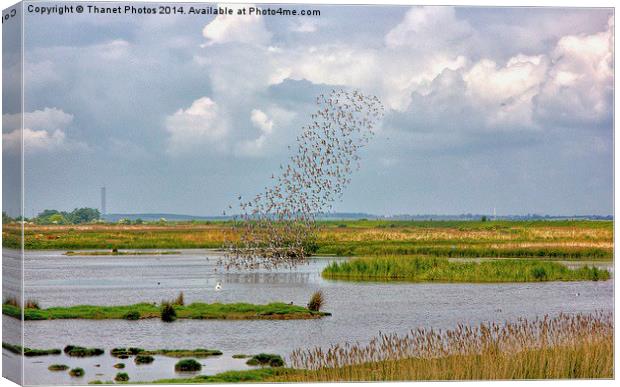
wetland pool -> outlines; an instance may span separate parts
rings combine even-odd
[[[187,376],[173,371],[177,359],[158,356],[153,364],[136,366],[131,359],[123,360],[127,367],[119,371],[111,366],[120,361],[109,355],[110,348],[132,346],[148,349],[203,348],[220,349],[224,355],[199,360],[204,366],[198,374],[214,374],[222,371],[248,369],[243,359],[232,359],[233,354],[277,353],[286,357],[296,348],[326,347],[332,344],[347,342],[365,342],[380,333],[405,333],[418,327],[453,328],[459,323],[474,325],[482,322],[511,320],[563,313],[613,311],[613,280],[596,282],[558,282],[489,284],[353,282],[321,279],[320,272],[329,262],[344,258],[318,257],[294,269],[262,270],[248,272],[223,270],[216,264],[218,252],[203,250],[181,250],[177,255],[103,256],[63,256],[64,251],[45,251],[27,252],[24,263],[25,298],[39,301],[41,307],[84,304],[113,305],[153,302],[175,298],[180,290],[184,292],[186,302],[236,302],[265,303],[279,301],[305,305],[314,290],[322,289],[326,296],[326,310],[333,316],[313,320],[183,320],[167,323],[154,319],[134,321],[116,320],[69,320],[27,321],[24,325],[25,346],[33,348],[62,348],[68,344],[104,348],[107,354],[90,358],[68,358],[63,355],[25,358],[25,384],[84,384],[92,380],[110,381],[118,371],[127,372],[132,382]],[[50,372],[46,367],[55,363],[85,368],[84,378],[72,378],[65,372]],[[3,316],[3,330],[19,331],[19,320]],[[5,255],[4,272],[13,272],[20,261]],[[17,363],[16,356],[3,349],[5,364]],[[223,284],[223,291],[214,291],[218,280]],[[596,265],[612,270],[612,262]]]

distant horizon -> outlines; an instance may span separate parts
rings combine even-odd
[[[353,217],[386,218],[385,219],[404,217],[416,217],[420,218],[443,217],[475,217],[486,216],[490,218],[505,218],[528,217],[548,217],[555,218],[588,217],[613,218],[613,214],[553,214],[537,213],[517,214],[519,213],[507,214],[479,213],[446,213],[442,214],[434,213],[413,213],[391,214],[382,214],[359,212],[330,212],[328,213],[321,213],[316,215],[324,218],[344,216]],[[110,213],[102,214],[102,217],[133,216],[155,216],[164,215],[185,217],[206,218],[218,218],[225,219],[239,217],[241,214],[219,215],[206,215],[160,212],[130,212],[126,213],[122,212],[114,212]]]

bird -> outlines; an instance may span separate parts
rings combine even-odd
[[[222,286],[221,282],[218,281],[216,284],[215,289],[215,291],[220,291],[222,290]]]
[[[316,98],[317,111],[310,115],[310,124],[302,126],[294,146],[287,146],[289,150],[297,149],[296,153],[291,155],[288,162],[279,164],[280,174],[271,174],[272,186],[268,186],[247,202],[241,202],[241,196],[237,197],[241,214],[233,221],[231,235],[237,235],[239,240],[226,242],[227,254],[217,262],[228,269],[243,267],[253,269],[264,267],[271,269],[282,265],[290,267],[305,261],[309,253],[305,247],[306,241],[316,236],[319,231],[315,218],[317,214],[332,210],[334,202],[341,200],[346,188],[351,183],[351,175],[362,166],[359,152],[373,137],[375,127],[383,116],[384,109],[379,98],[358,91],[333,90],[328,95],[322,94]]]

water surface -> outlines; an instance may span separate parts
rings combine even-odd
[[[216,265],[217,253],[197,250],[185,250],[177,255],[147,256],[64,256],[59,252],[32,252],[26,257],[24,278],[27,298],[37,299],[42,307],[84,304],[110,305],[155,302],[176,297],[179,291],[184,291],[186,302],[239,302],[262,303],[281,301],[305,305],[314,290],[323,289],[327,300],[326,311],[332,312],[333,316],[315,320],[252,321],[180,320],[171,324],[155,319],[135,321],[113,320],[69,320],[29,321],[25,323],[25,345],[34,348],[61,348],[68,344],[100,347],[108,350],[121,346],[136,346],[148,349],[204,347],[223,350],[222,356],[200,360],[204,365],[201,374],[212,374],[226,370],[248,368],[242,360],[230,358],[233,354],[266,352],[287,355],[294,349],[348,342],[365,342],[380,332],[401,333],[420,327],[451,328],[460,323],[469,324],[569,313],[613,310],[613,281],[595,282],[553,282],[516,284],[384,283],[323,280],[319,271],[336,258],[317,258],[299,268],[255,272],[225,271]],[[94,379],[109,380],[119,371],[111,367],[117,360],[107,354],[100,357],[85,359],[59,357],[26,358],[26,384],[52,384],[85,383]],[[181,377],[172,370],[176,359],[158,357],[152,365],[134,366],[131,359],[124,361],[132,381],[146,381],[167,377]],[[52,373],[46,369],[52,362],[84,367],[87,375],[81,379],[72,379],[64,372]],[[10,329],[20,322],[4,316],[3,326]],[[219,280],[223,283],[223,292],[213,289]],[[3,351],[4,356],[13,356]]]

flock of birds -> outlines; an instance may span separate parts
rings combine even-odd
[[[307,260],[318,232],[315,215],[331,211],[334,203],[341,198],[345,188],[350,183],[352,173],[360,168],[360,149],[365,146],[373,135],[375,126],[383,116],[384,107],[376,96],[369,96],[357,91],[333,90],[327,95],[322,94],[315,99],[319,109],[311,117],[311,123],[303,127],[294,147],[289,146],[289,150],[294,151],[287,165],[280,165],[280,175],[272,174],[273,184],[248,202],[238,197],[240,214],[234,218],[232,234],[239,239],[226,241],[227,253],[220,263],[228,269],[233,268],[255,269],[261,267],[270,269],[282,266],[292,267]]]

